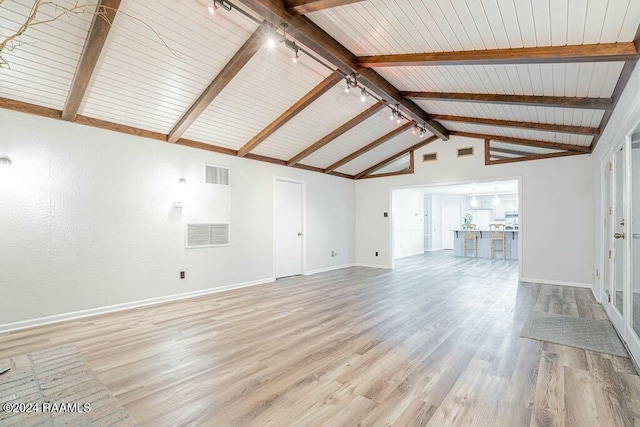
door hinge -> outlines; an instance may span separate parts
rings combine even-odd
[[[612,251],[610,250],[609,249],[608,254],[609,259],[613,258],[612,257]]]
[[[608,302],[611,303],[611,294],[607,294]]]
[[[612,215],[612,207],[609,207],[609,215]]]
[[[608,165],[609,165],[609,170],[612,171],[612,164],[610,161]]]

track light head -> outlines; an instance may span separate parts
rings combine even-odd
[[[391,111],[390,120],[393,121],[395,119],[396,115],[396,109],[395,111],[392,107]]]
[[[416,135],[418,131],[418,127],[417,124],[414,124],[412,131],[412,134],[415,135]]]
[[[360,98],[361,102],[365,102],[369,95],[369,94],[364,87],[361,90],[361,94]]]
[[[269,49],[273,50],[275,47],[277,43],[276,41],[275,34],[269,34],[267,37],[267,39],[266,44]]]
[[[292,57],[292,61],[295,63],[297,63],[299,58],[300,58],[301,54],[298,48],[296,48]]]

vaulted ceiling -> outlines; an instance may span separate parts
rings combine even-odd
[[[152,8],[144,0],[99,0],[94,13],[78,13],[31,27],[20,37],[15,48],[1,53],[11,68],[0,69],[0,107],[81,123],[217,152],[352,178],[413,172],[413,151],[433,141],[459,135],[485,140],[485,163],[492,164],[590,153],[596,145],[639,57],[640,0],[533,0],[529,1],[485,0],[313,0],[155,1]],[[15,32],[30,14],[31,2],[7,0],[0,3],[0,36]],[[42,6],[37,20],[43,21],[78,3],[71,0],[55,0],[60,8]],[[266,39],[275,35],[278,42],[274,48],[266,47]],[[296,51],[301,54],[297,62],[291,61]]]

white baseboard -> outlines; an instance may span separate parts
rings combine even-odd
[[[534,283],[554,285],[572,287],[584,288],[588,288],[594,290],[592,284],[575,282],[558,281],[552,280],[541,279],[525,278],[524,277],[520,280],[524,282]]]
[[[311,275],[319,273],[327,272],[340,269],[352,267],[356,265],[357,264],[351,263],[350,264],[346,264],[318,269],[308,271],[303,275]]]
[[[355,266],[372,268],[391,269],[391,266],[387,265],[372,264],[362,263],[356,263]]]
[[[425,249],[425,252],[431,252],[444,250],[444,248],[434,248],[430,249]]]
[[[196,297],[236,289],[274,282],[276,278],[266,278],[258,280],[195,291],[177,294],[118,304],[67,313],[42,317],[0,325],[0,333],[12,331],[50,324],[81,318],[114,312],[135,308]]]

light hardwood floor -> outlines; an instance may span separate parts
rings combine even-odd
[[[244,425],[303,426],[307,425],[552,426],[624,426],[640,424],[640,380],[630,360],[518,337],[529,312],[533,309],[590,318],[606,318],[602,308],[596,304],[589,290],[517,282],[517,262],[511,261],[455,258],[449,253],[434,253],[400,260],[393,271],[357,267],[305,277],[284,279],[270,284],[0,335],[0,359],[65,343],[75,343],[99,377],[140,424],[167,426],[192,425]]]

